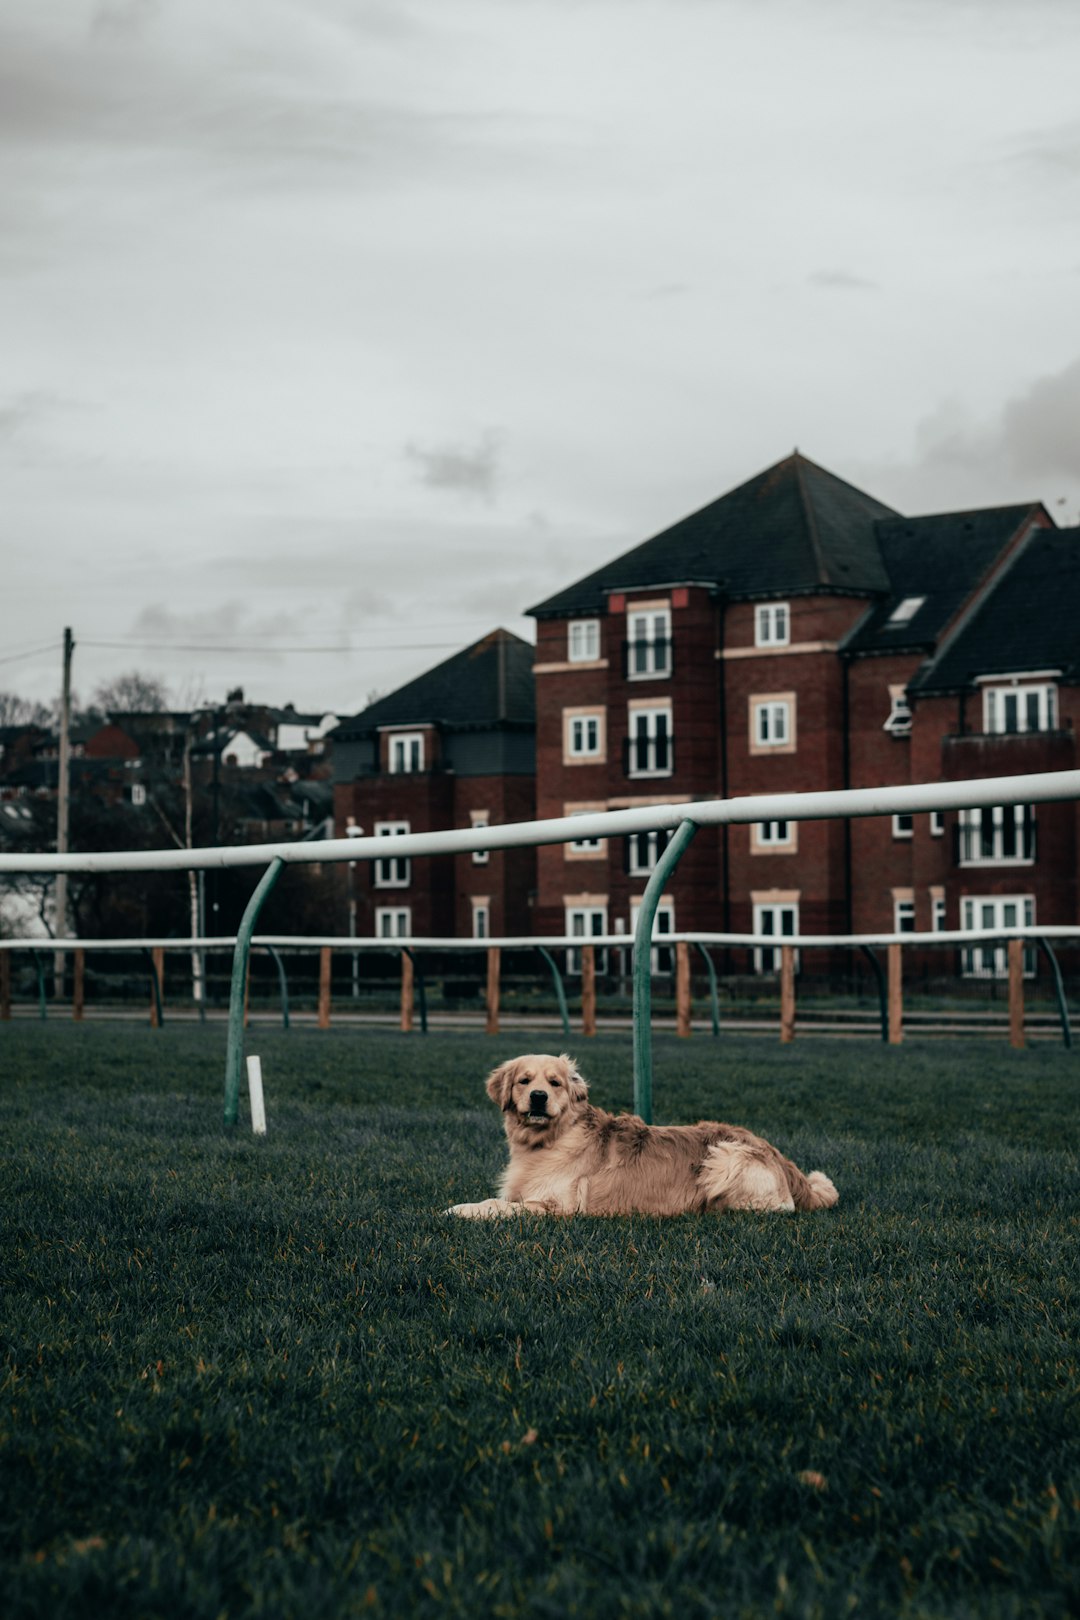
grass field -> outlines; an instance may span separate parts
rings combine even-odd
[[[1080,1612],[1080,1494],[1077,1104],[1080,1056],[1052,1045],[1017,1054],[1003,1047],[815,1041],[785,1048],[738,1037],[656,1040],[656,1115],[669,1122],[716,1116],[752,1126],[841,1187],[841,1208],[827,1215],[462,1223],[438,1213],[447,1203],[486,1195],[504,1158],[500,1120],[482,1093],[482,1076],[516,1045],[468,1034],[425,1039],[383,1031],[258,1031],[271,1127],[266,1140],[221,1128],[222,1029],[0,1025],[4,1355],[0,1437],[5,1620],[72,1617],[586,1616],[1061,1617]],[[628,1034],[576,1044],[600,1104],[631,1105]]]

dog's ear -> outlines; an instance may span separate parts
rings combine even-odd
[[[582,1101],[586,1099],[588,1090],[587,1083],[578,1069],[575,1061],[568,1054],[560,1054],[560,1061],[566,1066],[567,1076],[567,1087],[569,1095],[573,1101]]]
[[[512,1107],[512,1092],[517,1066],[516,1060],[508,1060],[492,1071],[487,1080],[486,1087],[489,1097],[505,1111]]]

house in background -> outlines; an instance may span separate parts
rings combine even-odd
[[[393,835],[522,821],[535,817],[535,718],[531,645],[500,628],[339,725],[334,734],[334,820],[338,837],[351,826],[387,838],[387,858],[356,864],[357,933],[386,937],[484,937],[532,933],[536,851],[528,849],[411,859],[392,855]]]

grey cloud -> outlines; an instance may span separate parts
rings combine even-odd
[[[812,272],[807,277],[808,283],[814,286],[834,290],[878,290],[880,283],[839,268],[823,268]]]
[[[494,495],[498,479],[499,442],[496,434],[488,430],[474,449],[458,445],[423,446],[412,443],[405,445],[405,456],[418,470],[418,480],[428,487],[453,491],[479,497],[490,502]]]
[[[1003,412],[1002,441],[1016,472],[1039,476],[1080,478],[1080,361],[1079,357],[1060,372],[1037,380],[1025,395],[1008,403]]]

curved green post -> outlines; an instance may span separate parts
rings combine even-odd
[[[287,1032],[290,1028],[290,1015],[286,972],[280,955],[273,946],[266,944],[263,948],[268,952],[277,970],[282,1014],[283,1028]]]
[[[662,854],[650,878],[641,902],[633,950],[633,1041],[634,1111],[647,1123],[652,1123],[651,976],[652,928],[659,900],[668,879],[698,829],[693,821],[682,821]]]
[[[564,1038],[569,1041],[571,1033],[568,1007],[561,975],[554,959],[548,950],[541,946],[535,947],[547,963],[550,970],[556,994],[563,1028]]]
[[[703,944],[697,941],[697,947],[706,964],[710,983],[712,1031],[714,1037],[718,1037],[720,1033],[719,1003],[717,978],[715,966],[709,953]]]
[[[872,967],[876,976],[879,998],[881,1037],[883,1042],[888,1043],[888,999],[885,975],[878,957],[867,945],[860,945],[859,950]]]
[[[1067,1049],[1071,1049],[1072,1042],[1067,1003],[1061,971],[1056,955],[1046,938],[1039,937],[1036,942],[1045,954],[1053,972],[1064,1045]]]
[[[260,909],[285,864],[281,857],[275,857],[260,880],[247,905],[238,930],[234,950],[228,1023],[224,1108],[224,1124],[234,1126],[237,1121],[243,1063],[245,986],[251,939]]]

